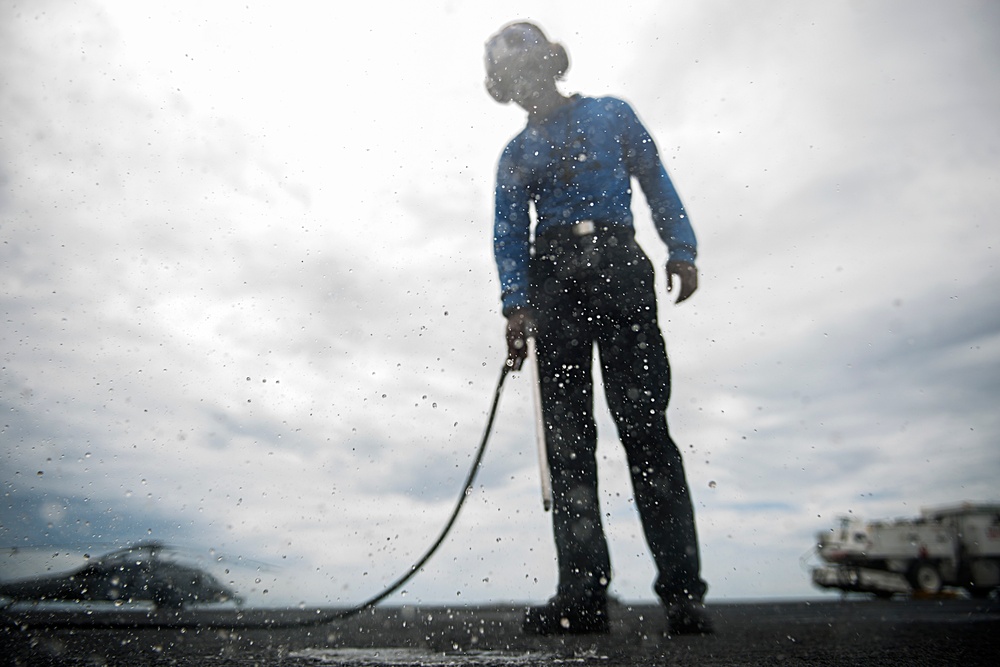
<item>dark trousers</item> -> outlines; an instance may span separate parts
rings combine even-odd
[[[598,349],[607,400],[627,456],[638,512],[658,573],[654,591],[667,603],[682,596],[701,601],[707,587],[700,577],[700,562],[693,510],[679,450],[669,435],[665,414],[670,394],[670,367],[658,322],[652,265],[634,239],[631,229],[601,229],[595,234],[577,238],[570,234],[537,240],[531,266],[531,300],[536,319],[536,339],[543,414],[553,493],[553,523],[559,570],[559,595],[574,598],[603,596],[612,576],[599,505],[592,369],[594,344]]]

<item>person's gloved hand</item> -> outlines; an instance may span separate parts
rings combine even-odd
[[[533,334],[533,321],[528,309],[517,309],[507,317],[506,339],[508,352],[507,363],[511,370],[519,371],[527,354],[527,338]]]
[[[694,264],[686,261],[673,260],[668,262],[666,269],[667,273],[667,288],[668,292],[673,292],[674,288],[674,276],[677,276],[679,283],[677,297],[675,303],[679,303],[687,299],[696,291],[698,284],[698,271]]]

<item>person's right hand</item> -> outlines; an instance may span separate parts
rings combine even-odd
[[[508,352],[507,363],[511,370],[516,371],[520,370],[528,351],[527,344],[527,338],[533,334],[533,321],[529,312],[525,309],[519,309],[511,313],[507,318],[506,339]]]

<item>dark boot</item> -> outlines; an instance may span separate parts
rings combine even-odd
[[[714,634],[714,626],[702,602],[681,598],[666,604],[666,609],[668,625],[668,635]]]
[[[557,595],[549,600],[545,605],[527,608],[522,628],[526,633],[540,635],[609,633],[609,624],[606,595],[595,595],[577,598],[570,598]]]

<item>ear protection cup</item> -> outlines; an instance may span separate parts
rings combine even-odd
[[[540,28],[532,23],[518,22],[506,26],[487,42],[485,56],[487,75],[485,83],[486,89],[495,100],[501,103],[511,102],[511,76],[504,75],[509,69],[518,67],[517,60],[534,51],[534,58],[541,62],[545,74],[555,79],[561,79],[569,67],[568,53],[561,44],[549,42]]]
[[[550,54],[549,59],[552,65],[553,75],[554,79],[561,79],[565,74],[569,67],[568,53],[561,43],[550,43]]]

